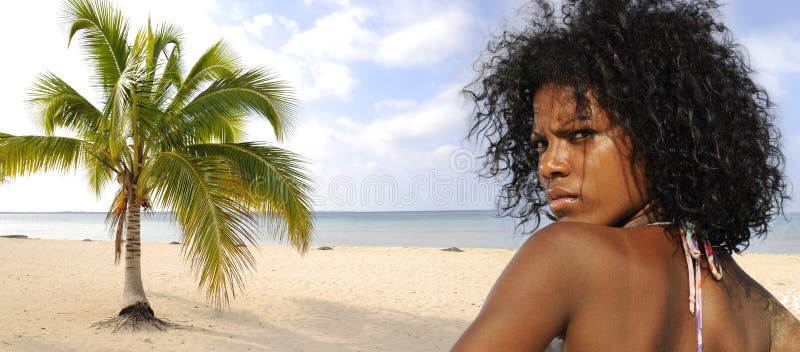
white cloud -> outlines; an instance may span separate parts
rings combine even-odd
[[[772,33],[764,35],[745,39],[744,43],[747,48],[750,55],[757,67],[771,71],[796,73],[800,72],[800,33],[793,35],[789,33]]]
[[[316,208],[320,210],[377,210],[398,209],[415,210],[447,207],[451,209],[474,209],[491,207],[495,194],[492,187],[481,183],[473,171],[476,161],[473,154],[459,146],[466,130],[468,111],[461,103],[460,84],[445,87],[436,95],[424,103],[409,106],[401,112],[395,112],[367,121],[360,121],[345,117],[330,118],[312,117],[299,127],[287,146],[307,158],[312,164],[318,182],[315,195]],[[387,192],[398,192],[401,200],[386,208],[379,204]],[[342,201],[343,187],[356,202],[350,203]],[[442,192],[452,192],[444,202]],[[379,191],[369,188],[377,185]]]
[[[262,37],[264,29],[272,26],[276,23],[285,29],[289,33],[296,33],[299,29],[299,24],[295,21],[283,16],[263,13],[253,17],[250,21],[243,22],[242,26],[248,33],[257,37]]]
[[[381,41],[377,49],[377,61],[388,66],[401,66],[432,65],[440,62],[449,55],[463,48],[467,42],[463,37],[468,31],[471,21],[470,15],[460,8],[453,8],[446,12],[400,28],[391,33]]]
[[[340,165],[351,165],[357,162],[353,158],[362,158],[382,164],[390,169],[407,168],[436,167],[439,156],[430,153],[429,144],[436,144],[462,136],[466,128],[465,121],[467,114],[461,103],[458,86],[454,85],[446,87],[429,101],[400,113],[396,113],[366,122],[361,122],[345,117],[336,118],[329,122],[316,118],[312,118],[297,128],[297,133],[291,139],[288,146],[315,161],[323,163],[322,169],[332,169],[333,164]],[[328,179],[334,175],[322,175],[323,178]]]
[[[290,19],[283,16],[276,16],[276,18],[279,24],[283,26],[292,33],[299,31],[299,26],[298,22],[295,21]]]
[[[244,23],[243,26],[246,31],[254,35],[260,36],[263,28],[267,27],[272,25],[274,20],[272,15],[266,14],[261,14],[256,16],[250,21]]]
[[[768,93],[771,100],[779,102],[783,100],[789,93],[781,84],[780,73],[768,70],[758,70],[754,80],[764,88]]]
[[[375,103],[374,106],[375,108],[380,110],[384,109],[388,109],[395,110],[408,108],[413,106],[414,102],[409,100],[385,99],[387,100],[382,100]]]
[[[319,3],[328,3],[336,5],[343,7],[346,7],[351,6],[351,1],[347,0],[303,0],[304,4],[307,5],[313,5]]]
[[[365,126],[362,140],[373,148],[372,150],[381,151],[398,148],[407,148],[413,142],[424,140],[435,140],[437,136],[446,136],[464,127],[463,120],[465,114],[461,107],[458,89],[454,86],[445,89],[430,101],[415,109],[387,117],[377,118]]]
[[[350,8],[327,15],[317,20],[311,29],[298,33],[287,42],[282,51],[300,57],[320,59],[329,59],[341,61],[359,60],[368,57],[370,48],[377,38],[376,34],[365,28],[364,23],[371,14],[369,10],[362,8]]]
[[[325,95],[330,95],[342,99],[348,99],[351,91],[356,82],[352,75],[348,66],[329,62],[322,62],[315,64],[309,64],[308,69],[310,70],[313,81],[313,88],[307,93],[306,97],[312,99]]]
[[[152,16],[154,24],[164,21],[175,24],[184,29],[184,62],[190,65],[209,47],[221,39],[229,43],[243,60],[243,64],[248,67],[264,66],[276,72],[280,78],[287,81],[298,93],[300,100],[309,101],[329,97],[340,99],[347,99],[355,81],[347,67],[327,61],[312,62],[306,58],[262,46],[255,39],[268,28],[273,28],[279,25],[289,33],[298,32],[299,26],[296,21],[277,14],[261,13],[240,24],[220,24],[214,19],[224,8],[215,0],[192,1],[186,0],[164,2],[159,0],[123,1],[120,6],[134,27],[146,23],[147,17]],[[335,79],[342,83],[336,87],[331,83]]]
[[[262,13],[255,16],[241,25],[222,25],[215,22],[213,18],[221,9],[216,2],[207,0],[200,3],[189,5],[183,4],[188,10],[183,14],[174,16],[170,11],[177,11],[182,6],[170,6],[158,13],[153,13],[154,21],[166,18],[184,28],[186,35],[185,46],[186,50],[185,61],[191,65],[210,45],[222,38],[233,47],[248,67],[265,66],[275,71],[281,79],[286,80],[298,93],[299,98],[305,102],[321,99],[328,97],[345,100],[349,99],[351,90],[357,82],[346,65],[321,57],[316,57],[284,50],[274,50],[258,44],[251,36],[256,38],[268,28],[277,24],[284,28],[289,33],[299,32],[298,22],[280,15]],[[124,12],[132,12],[132,23],[144,23],[146,16],[141,9],[150,6],[155,9],[158,5],[142,3],[135,8],[125,8]],[[324,28],[329,29],[325,23],[340,24],[346,19],[321,20]],[[156,0],[147,0],[155,4]],[[358,17],[357,13],[352,15]],[[136,19],[138,13],[140,18]]]
[[[788,93],[780,80],[783,75],[800,73],[800,27],[789,25],[781,25],[769,30],[750,33],[741,40],[757,74],[756,78],[758,82],[764,86],[773,99],[780,102]]]
[[[373,10],[359,7],[345,8],[318,19],[312,28],[298,33],[287,42],[282,51],[300,57],[347,62],[370,62],[389,67],[429,66],[437,64],[449,56],[463,49],[466,43],[465,36],[470,35],[469,30],[474,23],[473,18],[465,9],[456,6],[444,7],[438,6],[434,7],[413,3],[404,3],[403,5]],[[425,11],[420,11],[419,6],[428,7]],[[415,16],[405,16],[406,12]]]

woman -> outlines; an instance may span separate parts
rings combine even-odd
[[[752,236],[763,236],[787,197],[771,104],[766,93],[750,79],[751,70],[723,24],[713,19],[718,7],[714,1],[620,0],[566,1],[558,14],[544,1],[537,2],[536,13],[524,31],[504,33],[489,44],[490,58],[482,65],[480,78],[465,91],[477,104],[472,136],[482,136],[489,146],[486,156],[488,175],[507,179],[501,204],[505,213],[539,226],[540,212],[549,207],[549,216],[558,221],[536,232],[520,249],[492,289],[478,317],[454,346],[453,351],[542,351],[556,337],[563,337],[565,349],[574,351],[800,351],[800,321],[740,268],[730,255],[746,249]]]

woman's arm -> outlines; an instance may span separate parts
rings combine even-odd
[[[581,239],[584,226],[571,223],[556,223],[539,231],[526,241],[505,269],[490,292],[482,309],[478,316],[453,347],[452,351],[543,351],[556,336],[565,332],[571,316],[581,301],[581,290],[577,290],[584,282],[581,268],[583,264],[586,244]]]

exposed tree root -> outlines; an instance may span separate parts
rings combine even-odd
[[[117,316],[94,323],[90,326],[99,329],[112,329],[112,333],[121,330],[128,330],[132,331],[145,330],[153,330],[164,331],[170,328],[179,328],[179,325],[165,321],[155,317],[154,313],[147,302],[137,302],[136,304],[123,308]]]

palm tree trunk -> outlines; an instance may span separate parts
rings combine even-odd
[[[141,328],[153,327],[159,330],[177,326],[171,323],[156,318],[144,292],[141,275],[141,267],[140,263],[141,255],[140,224],[141,204],[137,202],[129,202],[127,210],[126,223],[125,261],[124,284],[122,302],[122,308],[116,316],[91,325],[98,328],[111,328],[115,331],[122,329],[128,329],[135,331]]]
[[[178,326],[156,318],[144,292],[141,274],[141,267],[140,263],[141,255],[140,226],[141,203],[134,201],[128,204],[126,220],[125,264],[122,308],[116,316],[91,325],[98,328],[111,328],[115,331],[122,329],[138,330],[142,328],[152,327],[159,330]]]
[[[141,256],[140,223],[141,205],[136,202],[130,202],[128,206],[126,227],[125,258],[124,286],[123,290],[122,308],[119,315],[135,313],[153,316],[153,312],[146,297],[143,287],[140,262]]]

